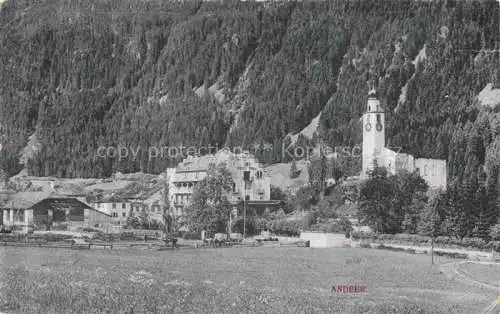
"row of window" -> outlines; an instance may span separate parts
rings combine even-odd
[[[112,203],[112,209],[116,209],[117,205],[117,203]],[[126,203],[122,203],[121,206],[122,209],[125,209],[126,207]]]

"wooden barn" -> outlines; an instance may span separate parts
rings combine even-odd
[[[12,200],[3,205],[3,223],[6,225],[15,225],[27,231],[29,226],[33,226],[34,230],[49,230],[53,229],[62,230],[74,230],[87,227],[94,228],[107,228],[111,223],[111,215],[105,213],[95,209],[74,197],[56,196],[50,195],[32,204],[38,195],[33,195],[32,202],[20,202],[25,199],[27,195],[19,195]]]

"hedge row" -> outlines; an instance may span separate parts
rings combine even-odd
[[[269,225],[269,229],[274,233],[278,235],[296,236],[300,235],[301,225],[301,221],[295,220],[288,220],[282,219],[284,220],[273,220]]]
[[[184,239],[189,240],[201,240],[201,233],[199,232],[184,232],[179,235]]]

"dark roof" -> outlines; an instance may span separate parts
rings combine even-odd
[[[376,98],[377,97],[377,93],[375,89],[373,88],[369,91],[368,96],[372,98]]]
[[[40,201],[53,195],[53,192],[19,192],[10,195],[4,202],[4,204],[0,204],[0,208],[17,209],[26,209]]]
[[[178,165],[176,169],[176,173],[189,172],[208,171],[211,162],[212,163],[217,163],[217,160],[218,161],[216,157],[212,155],[207,155],[205,156],[187,158],[180,163]]]
[[[54,210],[61,210],[69,208],[74,209],[90,209],[105,215],[110,216],[109,214],[105,213],[94,208],[86,204],[75,198],[66,198],[60,197],[62,198],[46,198],[28,208],[34,210],[34,211],[48,208]]]

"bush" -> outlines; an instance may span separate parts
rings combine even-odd
[[[10,234],[15,229],[11,226],[4,225],[0,226],[0,233]]]
[[[313,212],[309,212],[303,217],[302,222],[302,227],[304,230],[308,230],[309,229],[315,224],[316,224],[317,219],[315,213]]]
[[[353,231],[352,233],[351,231],[351,235],[353,239],[375,239],[377,238],[375,234],[373,233],[361,232],[357,231]]]
[[[51,230],[58,231],[67,231],[68,229],[68,223],[56,223],[58,224],[54,224],[51,226]]]
[[[499,223],[496,224],[490,227],[490,231],[489,234],[492,239],[492,240],[497,241],[495,240],[500,240],[500,220]]]
[[[251,219],[247,219],[245,223],[243,219],[239,219],[233,224],[232,229],[231,229],[233,233],[239,233],[243,234],[245,228],[246,235],[254,235],[258,233],[255,221]],[[261,220],[260,222],[260,227],[265,226]]]
[[[56,234],[48,233],[50,234],[34,235],[31,237],[34,239],[38,239],[45,240],[49,242],[58,242],[66,240],[73,238],[73,236],[72,235]]]
[[[279,220],[275,220],[270,223],[270,228],[268,229],[271,229],[273,233],[281,235],[294,236],[298,236],[300,233],[300,229],[301,225],[300,221],[294,220],[286,220],[283,219]]]
[[[91,228],[82,228],[82,231],[85,232],[91,233],[92,232],[101,232],[100,230]]]
[[[484,248],[488,250],[490,250],[492,249],[497,252],[500,252],[500,241],[491,241],[487,243]]]
[[[201,233],[197,232],[185,232],[182,234],[182,238],[188,240],[201,240]]]
[[[483,239],[479,238],[464,238],[462,245],[467,247],[470,248],[485,249],[488,242]]]
[[[361,248],[371,248],[371,246],[369,242],[361,242],[360,245]]]
[[[120,240],[135,240],[135,237],[133,232],[124,232],[120,234]]]

